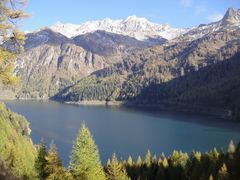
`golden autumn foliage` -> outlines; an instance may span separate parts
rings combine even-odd
[[[14,68],[14,62],[17,58],[18,54],[24,51],[23,45],[24,45],[25,38],[24,33],[19,30],[18,27],[18,23],[22,18],[26,18],[27,14],[23,11],[24,6],[27,2],[24,0],[1,0],[0,3],[0,79],[1,83],[7,85],[11,84],[15,84],[18,82],[18,78],[13,74]]]

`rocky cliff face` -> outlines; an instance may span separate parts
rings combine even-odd
[[[73,42],[77,45],[80,46],[89,51],[100,55],[107,56],[115,54],[119,54],[128,52],[133,50],[146,48],[154,45],[163,44],[166,40],[167,39],[159,38],[155,40],[156,41],[150,39],[147,41],[140,41],[134,38],[133,38],[126,36],[98,30],[92,33],[89,33],[82,35],[77,36],[73,38]]]
[[[230,25],[239,26],[240,24],[240,9],[236,10],[235,10],[231,8],[229,8],[222,20],[221,23],[221,24],[227,26],[225,25]]]
[[[105,58],[87,51],[82,48],[70,43],[64,44],[57,44],[59,45],[46,44],[29,49],[23,56],[21,56],[16,67],[16,73],[21,77],[22,81],[22,86],[21,91],[19,95],[20,98],[38,98],[45,99],[50,97],[63,88],[72,85],[80,79],[90,74],[95,71],[103,68],[108,66]]]

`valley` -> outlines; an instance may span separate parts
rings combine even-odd
[[[134,105],[147,104],[167,107],[172,106],[176,109],[183,109],[189,103],[195,102],[193,111],[207,105],[206,110],[200,110],[207,113],[208,108],[215,109],[209,114],[219,114],[223,110],[228,112],[221,116],[236,120],[239,116],[239,100],[233,102],[229,98],[234,99],[239,93],[239,83],[233,79],[232,75],[238,79],[238,74],[233,75],[232,71],[237,72],[239,68],[238,61],[240,46],[239,10],[229,8],[222,20],[197,27],[176,30],[167,26],[156,25],[142,18],[131,17],[121,21],[112,21],[108,20],[88,22],[80,26],[58,24],[50,28],[46,27],[38,31],[27,34],[25,45],[26,52],[20,57],[16,64],[15,73],[21,78],[22,84],[15,92],[14,97],[20,99],[48,99],[83,104],[92,104],[97,101],[103,104],[123,104]],[[229,97],[222,97],[221,103],[204,103],[204,100],[211,96],[211,92],[221,95],[222,91],[229,93]],[[229,89],[220,91],[220,87],[227,82],[229,88],[235,87],[234,92]],[[211,84],[204,83],[205,90],[201,89],[198,84],[203,83],[201,79],[207,80]],[[145,31],[156,28],[149,34],[156,33],[147,39]],[[190,84],[182,85],[186,78]],[[114,28],[109,28],[110,23],[114,23]],[[136,37],[136,32],[145,38]],[[147,27],[143,33],[141,26]],[[234,65],[225,62],[234,61]],[[206,89],[206,84],[212,89]],[[230,74],[225,77],[228,70]],[[132,33],[121,33],[121,31]],[[3,91],[2,96],[7,92]],[[218,73],[217,77],[214,72]]]
[[[96,0],[82,1],[53,1],[1,0],[0,5],[0,180],[151,180],[233,180],[240,179],[240,53],[240,5],[238,0],[207,1],[185,0],[159,1],[100,1]]]

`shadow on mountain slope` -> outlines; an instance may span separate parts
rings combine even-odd
[[[141,90],[140,94],[130,99],[126,103],[126,105],[130,104],[157,105],[162,106],[166,108],[170,108],[170,107],[186,111],[197,111],[201,112],[208,111],[210,112],[215,111],[219,111],[212,114],[224,114],[224,116],[230,116],[234,118],[234,119],[239,118],[240,112],[240,54],[238,53],[232,58],[218,63],[187,74],[184,76],[177,78],[165,83],[159,84],[151,84]],[[223,110],[220,112],[219,110]]]

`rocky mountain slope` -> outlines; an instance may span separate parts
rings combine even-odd
[[[120,62],[123,54],[139,49],[147,48],[156,44],[161,44],[166,41],[164,39],[158,40],[155,42],[148,42],[140,41],[134,38],[122,35],[101,31],[97,31],[74,37],[70,39],[61,34],[45,28],[44,30],[32,33],[26,35],[25,48],[25,53],[20,56],[16,64],[15,73],[21,77],[22,83],[21,91],[16,95],[20,98],[28,98],[46,99],[53,96],[62,89],[75,83],[82,78],[87,76],[96,71],[104,68],[115,63]]]
[[[149,47],[156,44],[161,44],[165,42],[166,40],[162,38],[163,39],[158,39],[155,41],[151,42],[150,38],[147,42],[137,40],[137,39],[130,37],[99,30],[96,31],[91,33],[89,33],[82,35],[77,36],[73,38],[73,42],[77,45],[82,47],[86,50],[95,53],[99,55],[108,56],[108,55],[124,53],[126,51],[130,51],[136,49],[140,49]]]
[[[15,73],[20,76],[22,80],[22,84],[21,91],[19,95],[20,98],[35,98],[46,99],[52,96],[57,92],[63,88],[73,84],[78,80],[90,74],[95,71],[103,68],[108,65],[106,58],[85,50],[81,47],[74,44],[71,39],[69,39],[62,35],[54,32],[50,30],[46,30],[36,33],[32,34],[28,34],[25,46],[27,51],[21,56],[17,62]]]
[[[222,20],[208,24],[202,24],[197,27],[192,28],[187,32],[179,36],[174,39],[174,42],[181,41],[190,41],[198,39],[204,37],[204,36],[214,32],[221,31],[230,31],[234,30],[239,29],[240,23],[240,9],[235,11],[234,9],[230,8],[229,8],[222,19]]]

